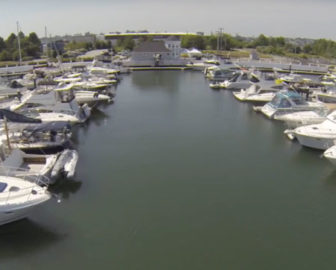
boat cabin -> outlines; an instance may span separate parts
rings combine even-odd
[[[309,106],[308,102],[304,100],[304,98],[296,92],[291,91],[287,91],[283,92],[278,92],[269,104],[274,108],[289,108],[299,106]]]

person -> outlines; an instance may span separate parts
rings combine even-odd
[[[22,95],[20,91],[17,92],[17,97],[19,101],[20,103],[21,101]]]

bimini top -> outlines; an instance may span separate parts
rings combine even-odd
[[[274,108],[288,108],[298,106],[307,106],[308,104],[301,95],[296,92],[292,91],[282,91],[278,93],[277,93],[270,103],[269,104]]]
[[[23,129],[24,132],[27,133],[50,132],[48,131],[55,132],[64,131],[68,132],[71,130],[71,126],[68,122],[62,121],[58,121],[54,122],[42,123],[43,124],[37,125],[29,126]]]

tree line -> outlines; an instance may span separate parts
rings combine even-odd
[[[23,32],[19,32],[17,37],[13,32],[8,37],[5,41],[1,36],[0,39],[0,61],[19,61],[19,48],[18,37],[19,36],[20,40],[21,54],[23,60],[27,60],[35,58],[39,58],[42,52],[42,47],[41,42],[35,32],[30,33],[28,36],[25,36]]]
[[[240,36],[233,36],[228,34],[224,34],[220,37],[213,35],[197,36],[191,35],[183,36],[182,38],[181,47],[186,48],[196,48],[200,50],[217,50],[218,48],[224,50],[230,50],[242,48],[253,48],[262,53],[280,55],[297,54],[295,55],[306,54],[331,58],[336,58],[336,42],[331,40],[323,39],[314,40],[306,45],[299,45],[292,42],[283,37],[268,37],[262,34],[255,38],[248,39]]]

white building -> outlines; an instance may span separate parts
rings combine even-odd
[[[181,42],[180,38],[179,38],[175,36],[170,36],[170,37],[164,40],[166,48],[168,48],[172,53],[174,58],[179,58],[181,53]]]
[[[128,62],[124,63],[124,65],[131,66],[148,66],[152,67],[157,66],[183,66],[187,63],[184,62],[186,61],[179,58],[179,54],[180,48],[176,45],[175,41],[171,41],[170,43],[166,43],[166,45],[164,41],[148,41],[140,44],[133,50],[131,58]]]

